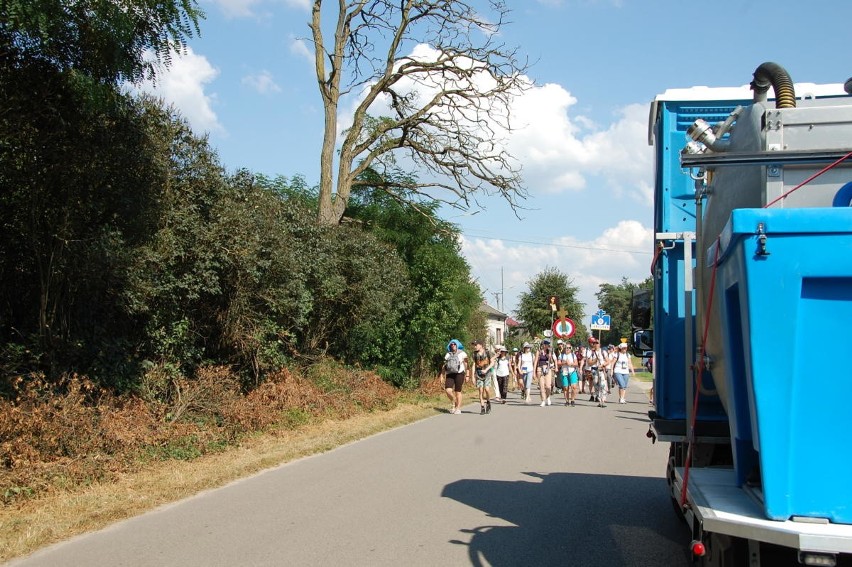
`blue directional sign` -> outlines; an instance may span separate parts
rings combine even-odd
[[[611,324],[611,320],[610,315],[606,314],[605,310],[600,310],[592,316],[591,321],[590,330],[610,330]]]

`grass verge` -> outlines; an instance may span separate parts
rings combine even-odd
[[[68,492],[55,492],[0,508],[0,562],[31,553],[38,549],[74,536],[99,529],[116,522],[250,475],[303,457],[321,453],[359,439],[436,415],[445,404],[439,396],[414,394],[406,397],[393,409],[356,415],[344,420],[325,420],[309,423],[295,430],[284,429],[245,438],[239,445],[188,461],[174,460],[152,462],[141,471],[120,475],[114,482],[93,484],[85,488]]]

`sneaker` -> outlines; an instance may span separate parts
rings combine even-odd
[[[575,407],[575,403],[573,399],[570,403],[571,407]]]
[[[626,404],[626,400],[624,399],[620,399],[619,402],[621,404]]]
[[[605,402],[602,402],[600,406],[600,407],[605,408],[607,407]]]
[[[602,407],[602,405],[599,401],[597,404],[597,407]]]
[[[551,403],[551,399],[549,396],[546,400],[546,405],[550,406],[552,402]]]
[[[487,414],[490,414],[491,410],[491,405],[490,401],[489,401],[486,406],[486,410],[485,410]]]
[[[593,396],[590,396],[589,401],[592,402],[592,401],[596,401],[596,400],[595,396],[591,395]]]
[[[485,406],[481,406],[481,410],[480,414],[483,415],[485,415],[486,414],[486,410]]]
[[[545,407],[546,403],[547,402],[543,401],[540,403],[540,407]]]

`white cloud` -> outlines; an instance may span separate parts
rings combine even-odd
[[[281,88],[276,84],[270,72],[266,70],[261,71],[261,72],[243,77],[241,81],[243,85],[248,87],[263,95],[266,95],[281,92]]]
[[[512,223],[514,233],[551,229],[557,214],[562,214],[566,224],[561,237],[522,239],[541,241],[543,244],[526,244],[498,238],[467,236],[462,238],[462,250],[487,298],[493,305],[500,296],[502,280],[504,297],[501,307],[508,311],[515,308],[519,295],[528,288],[528,281],[548,267],[554,267],[567,274],[579,288],[578,299],[585,304],[588,316],[597,310],[596,293],[603,282],[618,284],[625,277],[638,283],[648,276],[652,252],[653,232],[650,227],[653,174],[653,153],[647,142],[647,104],[632,104],[614,111],[610,122],[602,125],[576,111],[579,100],[560,84],[533,85],[529,80],[527,89],[513,97],[509,111],[513,129],[510,133],[498,123],[489,124],[495,141],[503,144],[522,166],[525,185],[529,193],[521,231],[514,229],[516,220],[495,220],[494,232],[498,234],[507,232],[498,228],[501,222]],[[400,91],[413,90],[425,101],[436,85],[413,81]],[[340,130],[351,125],[351,111],[363,98],[348,101],[349,112],[341,116]],[[412,57],[428,59],[435,56],[431,47],[419,45],[412,52]],[[387,102],[379,99],[372,113],[384,113]]]
[[[579,289],[577,299],[585,304],[585,315],[589,316],[597,310],[597,294],[601,283],[620,283],[623,277],[634,282],[644,281],[650,274],[650,263],[652,258],[653,230],[634,220],[623,220],[607,228],[591,240],[581,240],[573,236],[564,236],[549,243],[535,244],[515,244],[501,239],[461,238],[462,252],[471,267],[473,275],[485,292],[485,298],[494,306],[496,302],[494,294],[500,294],[502,279],[503,307],[509,312],[516,306],[520,295],[529,289],[529,282],[547,267],[552,267],[567,275]]]
[[[524,184],[531,197],[569,193],[578,194],[590,189],[590,178],[597,176],[604,180],[611,193],[617,196],[628,195],[633,202],[647,206],[651,204],[652,152],[647,143],[647,104],[633,104],[617,110],[610,125],[602,127],[587,117],[573,112],[578,100],[561,85],[550,83],[539,86],[522,77],[528,87],[512,98],[508,112],[497,104],[486,109],[491,119],[488,125],[490,131],[484,137],[505,148],[522,167]],[[400,93],[418,92],[420,100],[427,100],[442,83],[441,77],[430,80],[406,80],[395,85]],[[369,84],[358,96],[350,98],[339,120],[339,133],[350,126],[354,109],[362,101]],[[412,50],[411,57],[420,60],[434,60],[439,53],[429,46],[420,44]],[[483,72],[470,81],[476,88],[487,89],[493,79]],[[372,110],[372,114],[389,114],[388,101],[380,97]],[[512,131],[506,131],[500,117],[506,114],[510,116]]]
[[[606,129],[600,129],[589,119],[581,115],[571,115],[571,109],[578,101],[563,87],[554,83],[534,87],[516,98],[513,104],[513,115],[518,129],[512,133],[509,144],[510,151],[523,165],[524,182],[532,195],[560,194],[567,191],[576,192],[587,189],[589,176],[602,176],[616,193],[636,195],[636,200],[646,204],[651,203],[652,153],[647,143],[647,106],[635,104],[618,110],[613,123]]]
[[[187,120],[196,132],[225,132],[213,108],[216,99],[215,95],[206,93],[204,88],[220,74],[204,56],[195,54],[192,48],[188,48],[184,55],[173,53],[171,64],[167,69],[159,69],[156,84],[146,81],[136,86],[136,90],[147,92],[162,99],[168,104],[174,105]]]
[[[314,53],[309,49],[306,43],[303,39],[291,38],[290,48],[290,52],[298,57],[303,59],[312,64],[314,63],[315,59]]]

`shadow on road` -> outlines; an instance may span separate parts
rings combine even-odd
[[[527,473],[530,481],[460,480],[447,485],[442,492],[443,496],[475,508],[514,525],[483,525],[460,529],[461,533],[470,535],[452,543],[468,545],[471,564],[496,566],[569,564],[573,566],[689,566],[686,550],[690,531],[674,516],[668,501],[665,479],[567,473],[538,474]]]

